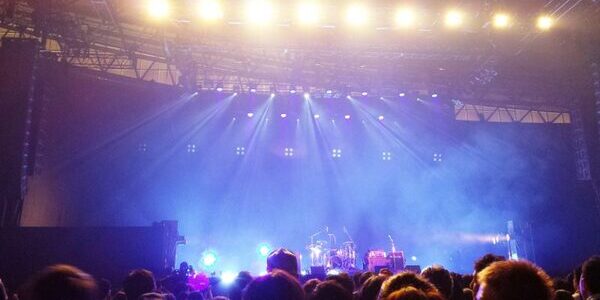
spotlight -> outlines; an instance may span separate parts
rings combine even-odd
[[[304,2],[299,4],[297,8],[298,12],[297,11],[298,22],[302,25],[314,25],[318,23],[321,19],[321,12],[320,8],[317,3],[313,2]]]
[[[493,16],[493,26],[498,29],[503,29],[509,27],[511,22],[511,19],[509,15],[503,13],[499,13]]]
[[[257,25],[265,25],[274,20],[275,10],[271,3],[266,0],[249,0],[246,4],[246,19],[249,23]]]
[[[413,26],[415,22],[415,14],[413,10],[408,8],[402,8],[397,11],[395,18],[396,25],[400,28],[409,28]]]
[[[330,269],[332,270],[328,270],[326,274],[329,276],[335,275],[339,275],[341,272],[340,270],[336,269]]]
[[[307,92],[305,93],[304,94],[304,98],[306,99],[310,98],[310,94]]]
[[[437,98],[438,96],[438,94],[436,93],[434,93],[430,96],[433,98]]]
[[[251,112],[247,113],[248,118],[251,118],[255,115]]]
[[[281,118],[286,118],[287,116],[287,114],[283,113],[281,114],[280,115]]]
[[[320,117],[320,115],[319,114],[315,114],[314,117],[314,119],[319,119]]]
[[[417,257],[416,256],[412,256],[411,259],[413,261],[417,261]]]
[[[294,156],[294,149],[292,148],[285,148],[284,151],[284,155],[288,157],[290,157]]]
[[[171,9],[170,4],[168,0],[147,0],[147,12],[150,17],[157,20],[166,18],[170,15],[171,11]]]
[[[271,251],[269,245],[265,243],[261,244],[260,244],[258,248],[258,253],[261,255],[259,256],[267,257],[268,255]]]
[[[384,120],[384,116],[382,115],[381,114],[378,118],[379,121],[383,121]]]
[[[554,24],[554,20],[551,16],[545,15],[544,16],[540,16],[537,20],[537,28],[541,30],[546,31],[552,28]]]
[[[224,15],[223,10],[220,4],[217,0],[201,0],[198,6],[199,14],[200,18],[205,21],[209,22],[213,22],[222,19]]]
[[[275,93],[271,93],[270,96],[272,98],[273,98],[277,95]]]
[[[290,91],[291,94],[296,94],[296,92],[297,92],[295,88],[292,88]]]
[[[334,92],[332,90],[328,90],[327,89],[326,94],[331,94]]]
[[[346,115],[343,117],[347,120],[350,120],[351,118],[351,116],[350,115]]]
[[[241,147],[236,147],[236,152],[235,152],[237,156],[244,156],[245,154],[245,149],[246,151],[245,147],[243,147],[239,146]]]
[[[354,4],[349,7],[348,8],[346,14],[346,20],[348,24],[355,27],[362,26],[367,24],[369,18],[368,11],[364,5],[358,4]]]
[[[367,96],[368,94],[369,93],[365,91],[360,94],[363,96]]]
[[[205,251],[202,256],[201,261],[201,262],[204,266],[209,267],[214,266],[217,261],[217,257],[215,253],[211,251]]]
[[[217,87],[217,89],[215,89],[219,92],[222,92],[223,90],[223,88],[221,87]]]
[[[382,160],[387,161],[391,160],[392,158],[392,153],[390,152],[382,152]]]
[[[463,15],[460,11],[452,10],[447,13],[445,17],[445,24],[448,28],[452,28],[454,29],[460,27],[463,23]]]
[[[402,93],[399,93],[400,98],[401,97],[405,97],[406,94],[404,92],[400,92]]]
[[[221,282],[226,285],[228,285],[234,282],[237,276],[238,275],[234,272],[228,271],[223,271],[221,275]]]

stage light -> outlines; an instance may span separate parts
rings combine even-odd
[[[251,112],[247,113],[248,118],[251,118],[255,115]]]
[[[257,90],[255,88],[251,88],[250,91],[252,93],[256,93]]]
[[[511,19],[509,15],[502,13],[497,13],[499,14],[495,14],[493,18],[493,26],[498,29],[503,29],[509,27],[511,24]]]
[[[351,116],[350,115],[346,115],[345,114],[344,119],[349,120],[351,119]]]
[[[305,94],[304,92],[304,97],[305,99],[309,99],[310,97],[310,95],[307,91]]]
[[[190,153],[195,153],[197,149],[196,145],[194,144],[188,144],[187,147],[187,152]]]
[[[214,266],[217,261],[217,257],[215,253],[211,251],[205,251],[203,255],[202,254],[201,262],[205,267],[209,267]]]
[[[232,284],[235,280],[237,276],[238,275],[234,272],[228,271],[223,271],[221,275],[221,282],[226,285]]]
[[[332,157],[335,158],[341,158],[342,150],[340,149],[333,149],[332,152]]]
[[[318,23],[321,19],[321,10],[318,4],[314,2],[303,2],[298,5],[297,9],[298,9],[297,13],[298,21],[301,25],[314,25]]]
[[[246,19],[249,23],[257,25],[265,25],[273,21],[275,14],[275,10],[272,4],[266,0],[248,0],[246,4]]]
[[[270,252],[271,252],[270,247],[266,244],[262,243],[264,244],[260,244],[258,248],[258,253],[261,255],[259,256],[267,257]]]
[[[199,15],[202,20],[209,22],[213,22],[222,19],[224,15],[223,10],[220,3],[216,0],[200,0],[198,7]]]
[[[349,6],[346,12],[346,22],[350,25],[356,27],[362,26],[368,24],[369,16],[367,8],[361,4],[353,4]]]
[[[381,114],[378,118],[379,121],[383,121],[384,120],[384,116],[382,115]]]
[[[150,17],[157,20],[162,19],[168,18],[171,12],[171,8],[170,4],[168,0],[147,0],[147,12]]]
[[[400,8],[396,13],[395,18],[395,22],[398,28],[409,28],[413,26],[414,26],[415,20],[415,14],[413,10],[409,8]]]
[[[287,116],[287,114],[283,113],[281,114],[280,115],[281,118],[286,118]]]
[[[339,275],[341,273],[340,270],[334,269],[330,269],[332,270],[328,270],[326,274],[329,276],[335,275]]]
[[[243,147],[239,146],[241,147],[236,147],[236,155],[239,156],[244,156],[245,154],[245,147]]]
[[[434,93],[430,96],[433,98],[437,98],[438,96],[438,94],[436,93]]]
[[[455,10],[451,10],[446,14],[445,19],[445,24],[448,28],[452,28],[454,29],[460,27],[463,23],[464,22],[463,13],[459,11]]]
[[[334,92],[332,90],[328,90],[327,89],[326,94],[331,94]]]
[[[433,156],[433,161],[439,163],[443,161],[443,155],[439,153],[434,153]]]
[[[291,95],[292,94],[296,94],[297,90],[296,92],[296,88],[295,90],[294,88],[290,90]]]
[[[412,256],[411,259],[413,261],[417,261],[417,257],[416,256]]]
[[[222,92],[223,90],[223,88],[221,87],[217,87],[217,89],[215,89],[219,92]]]
[[[365,91],[360,94],[363,96],[367,96],[368,94],[369,93]]]
[[[320,117],[320,115],[319,114],[315,114],[314,117],[314,119],[319,119]]]
[[[275,93],[271,93],[270,96],[272,98],[273,98],[277,95]]]
[[[390,152],[382,152],[382,160],[387,161],[391,160],[392,153]]]
[[[399,93],[400,98],[401,97],[404,97],[406,94],[403,92]]]
[[[294,149],[292,148],[285,148],[284,151],[284,155],[288,157],[290,157],[294,156]]]
[[[554,20],[551,16],[543,15],[545,16],[540,16],[537,20],[537,28],[541,30],[546,31],[552,28],[554,24]]]

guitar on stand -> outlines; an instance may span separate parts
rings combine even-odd
[[[388,237],[390,241],[391,245],[391,251],[388,255],[389,265],[390,269],[395,273],[404,270],[405,266],[405,262],[404,255],[403,251],[397,251],[396,248],[394,241],[391,236],[388,233]]]

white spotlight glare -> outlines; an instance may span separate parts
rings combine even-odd
[[[304,98],[306,99],[310,98],[310,94],[307,92],[305,93],[304,94]]]
[[[286,118],[287,116],[287,114],[283,113],[281,114],[280,115],[281,118]]]
[[[171,11],[171,7],[169,1],[167,0],[147,0],[147,12],[150,17],[157,20],[166,18],[170,15]]]
[[[321,12],[320,8],[317,3],[313,2],[304,2],[299,4],[297,8],[298,12],[297,11],[298,22],[302,25],[314,25],[318,23],[321,19]]]
[[[438,96],[438,94],[436,93],[434,93],[430,96],[433,98],[437,98]]]
[[[319,114],[315,114],[314,117],[314,119],[319,119],[320,117],[320,115]]]
[[[382,115],[381,114],[378,118],[379,121],[383,121],[384,120],[384,116]]]
[[[409,28],[413,26],[415,22],[415,14],[413,10],[409,8],[402,8],[397,11],[395,18],[396,25],[400,28]]]
[[[399,93],[400,98],[401,97],[404,97],[406,94],[403,92]]]
[[[257,25],[265,25],[273,21],[275,14],[275,10],[272,4],[266,0],[248,0],[246,4],[246,19],[249,23]]]
[[[447,13],[445,17],[445,25],[450,28],[454,29],[459,27],[463,24],[464,20],[463,15],[464,14],[459,11],[453,10]]]
[[[251,112],[247,113],[248,118],[251,118],[255,115]]]
[[[217,0],[201,0],[198,6],[199,14],[201,19],[208,22],[213,22],[222,19],[224,15],[223,10],[220,4]]]
[[[351,118],[351,116],[350,115],[346,115],[343,117],[347,120],[350,120]]]
[[[349,25],[356,27],[363,26],[367,24],[369,20],[369,16],[367,8],[361,4],[354,4],[349,6],[346,12],[346,20]]]
[[[360,94],[363,96],[367,96],[368,94],[369,93],[365,91]]]
[[[237,276],[237,274],[233,272],[229,271],[223,271],[221,275],[221,282],[226,285],[232,284],[235,280]]]
[[[551,16],[543,15],[545,16],[540,16],[537,21],[537,28],[541,30],[546,31],[552,28],[554,24],[554,20]]]

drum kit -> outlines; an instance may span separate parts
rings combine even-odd
[[[356,247],[354,242],[344,226],[344,232],[349,240],[343,242],[338,246],[335,235],[329,232],[329,227],[324,227],[326,228],[310,236],[310,244],[306,247],[310,254],[311,263],[311,267],[323,267],[327,270],[331,270],[335,269],[348,271],[356,268]],[[326,235],[328,239],[323,239],[322,235]],[[320,237],[322,239],[316,239]]]
[[[356,246],[353,240],[347,231],[345,227],[343,229],[347,239],[338,246],[335,235],[329,232],[329,228],[325,227],[324,229],[310,236],[310,244],[305,247],[309,251],[311,263],[311,267],[321,267],[327,271],[332,270],[349,271],[357,269],[357,263]],[[392,237],[388,235],[391,245],[391,251],[387,252],[385,250],[373,249],[369,250],[365,255],[363,262],[363,267],[367,270],[377,272],[382,268],[387,268],[394,272],[405,269],[405,261],[403,251],[397,251]]]

